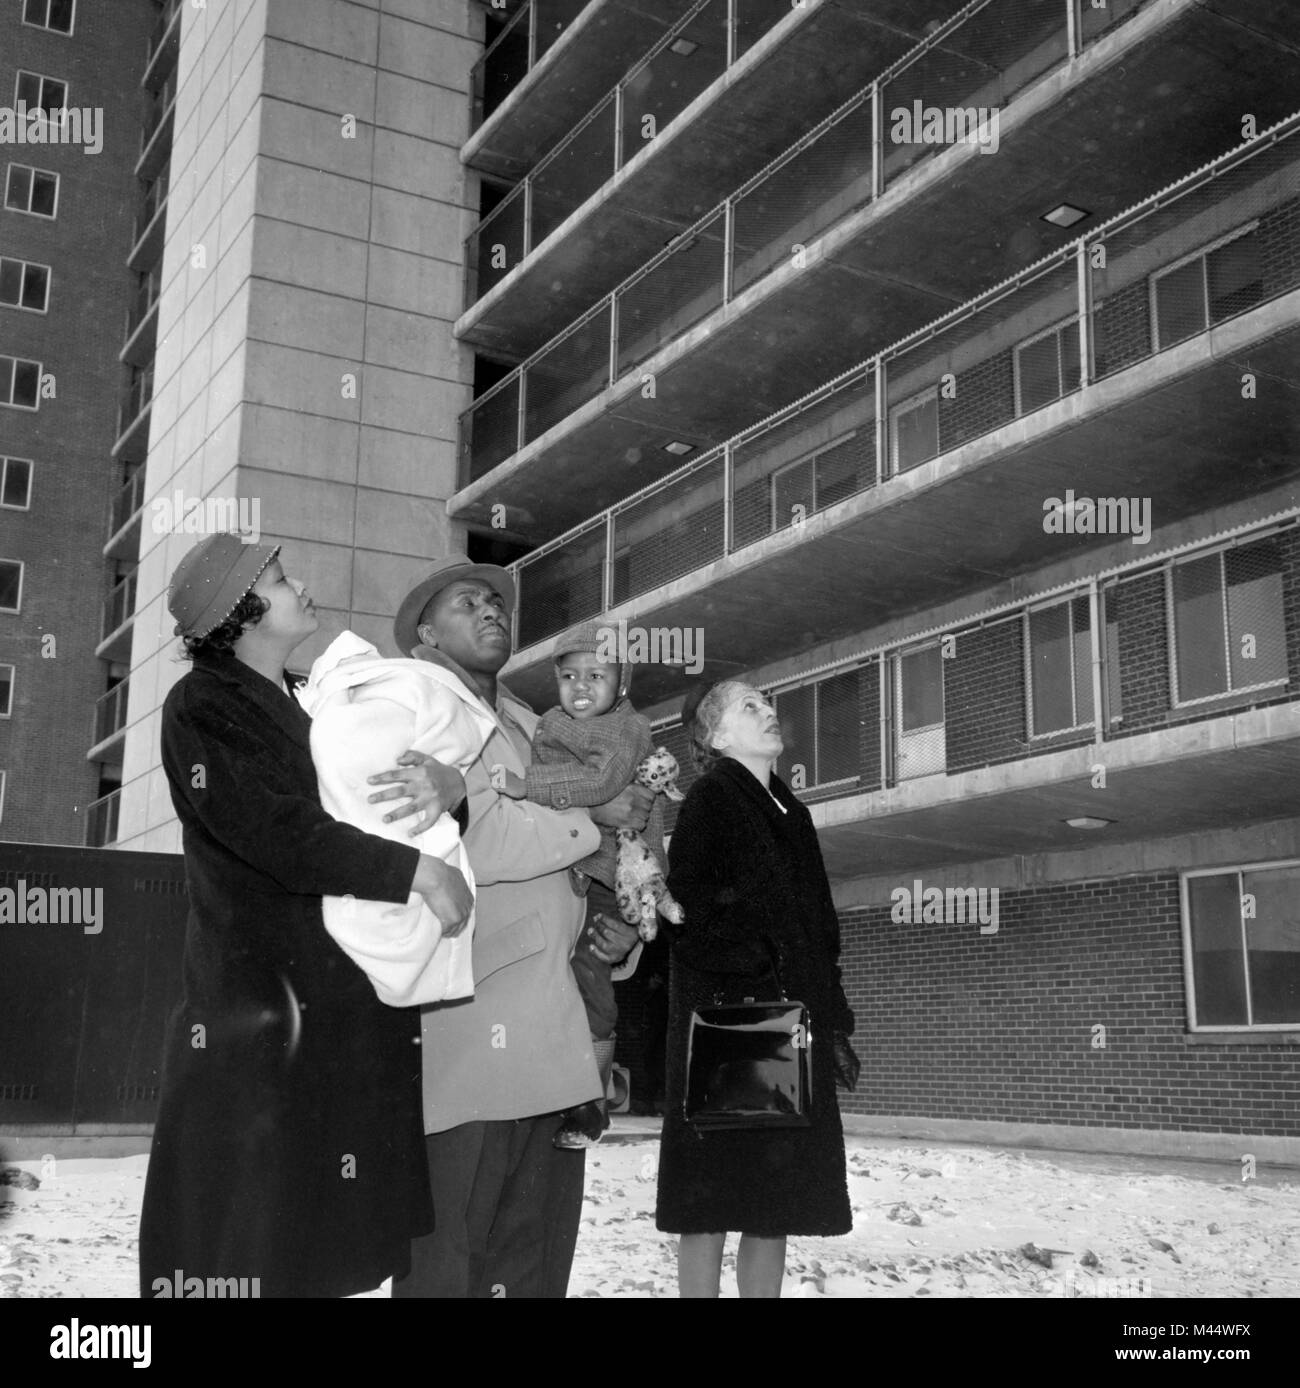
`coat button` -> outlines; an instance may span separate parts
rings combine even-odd
[[[569,832],[571,837],[578,837],[579,832],[575,829],[571,828]]]

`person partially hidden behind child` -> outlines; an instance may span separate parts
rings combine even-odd
[[[601,660],[607,627],[595,620],[575,627],[558,639],[554,653],[559,704],[544,713],[534,733],[531,762],[524,777],[493,766],[493,783],[503,794],[560,810],[604,804],[631,784],[638,764],[654,750],[650,722],[636,711],[628,697],[629,668]],[[614,1053],[617,1008],[610,966],[585,947],[601,914],[619,918],[614,892],[618,832],[602,825],[600,849],[569,869],[576,894],[586,897],[586,919],[580,945],[572,957],[572,967],[586,1009],[603,1091],[608,1089]],[[603,1097],[567,1110],[554,1140],[556,1147],[586,1147],[599,1140],[609,1121]],[[642,837],[666,873],[662,802],[657,795]]]

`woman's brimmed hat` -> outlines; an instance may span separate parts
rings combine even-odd
[[[204,539],[185,555],[174,570],[168,589],[168,610],[176,621],[174,635],[198,638],[205,637],[227,620],[280,551],[281,546],[247,544],[237,533],[218,533]]]

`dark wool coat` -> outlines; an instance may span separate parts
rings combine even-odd
[[[852,1228],[841,1123],[835,1094],[831,1032],[852,1032],[853,1020],[839,979],[839,928],[811,815],[776,775],[771,776],[772,796],[745,766],[725,757],[692,785],[683,803],[670,843],[669,889],[686,912],[682,927],[663,926],[670,935],[669,1005],[665,1115],[658,1176],[657,1227],[676,1234],[737,1231],[763,1237],[843,1234]],[[768,950],[774,951],[786,997],[803,1002],[809,1010],[813,1126],[806,1129],[696,1132],[683,1118],[688,1020],[693,1008],[752,997],[764,1002],[778,997]]]
[[[374,1287],[409,1267],[409,1240],[433,1227],[420,1110],[419,1010],[389,1008],[323,927],[322,894],[406,902],[419,851],[335,821],[321,808],[309,745],[310,719],[290,695],[233,656],[202,656],[168,694],[162,714],[162,758],[183,837],[190,905],[185,951],[183,997],[168,1026],[160,1104],[146,1183],[140,1233],[141,1292],[151,1298],[158,1278],[260,1278],[260,1296],[343,1296]]]

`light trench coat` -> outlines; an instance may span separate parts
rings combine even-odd
[[[582,810],[556,811],[499,794],[491,785],[490,768],[498,763],[522,777],[529,762],[537,715],[498,683],[495,728],[466,774],[469,822],[464,841],[477,884],[477,923],[473,948],[474,998],[448,1002],[422,1010],[423,1107],[426,1133],[440,1132],[471,1121],[516,1119],[557,1111],[600,1096],[601,1088],[584,1007],[569,961],[583,928],[585,902],[574,893],[567,869],[599,848],[601,833]],[[440,653],[420,645],[414,655],[456,673],[460,668]]]
[[[369,803],[376,788],[366,778],[393,765],[406,749],[423,752],[466,773],[497,725],[493,712],[457,676],[427,661],[382,658],[375,647],[346,630],[318,658],[297,697],[312,719],[310,742],[322,806],[335,818],[382,837],[412,845],[460,870],[473,891],[475,877],[455,820],[446,812],[416,839],[409,838],[409,821],[383,822],[391,802]],[[414,893],[401,905],[334,896],[322,898],[326,930],[369,978],[380,1000],[392,1006],[425,1004],[472,994],[474,915],[457,937],[444,937],[441,924],[419,895]]]

